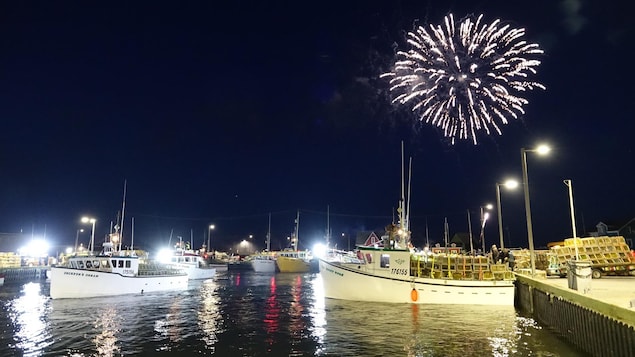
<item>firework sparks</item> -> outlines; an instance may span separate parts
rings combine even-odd
[[[450,138],[453,144],[458,140],[470,140],[477,145],[477,132],[489,134],[493,131],[500,135],[502,125],[508,124],[508,118],[518,119],[519,115],[524,114],[523,106],[529,103],[521,94],[536,88],[545,89],[542,84],[527,79],[535,73],[540,61],[535,58],[543,53],[537,44],[527,43],[523,38],[526,30],[513,28],[496,20],[490,24],[483,23],[481,14],[475,21],[469,17],[457,24],[451,14],[445,17],[444,25],[424,27],[420,26],[407,35],[407,42],[411,47],[410,51],[397,51],[397,59],[391,71],[380,76],[389,79],[390,91],[394,94],[393,103],[409,106],[418,115],[418,119],[442,129],[445,137]]]

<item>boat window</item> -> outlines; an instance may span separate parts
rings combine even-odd
[[[117,261],[114,259],[111,260],[112,266],[114,268],[118,267],[117,266],[117,262],[116,264]]]
[[[368,263],[372,263],[372,255],[370,253],[366,253],[366,260]]]
[[[84,267],[83,261],[82,260],[78,260],[77,263],[78,267],[81,269],[85,268]]]
[[[130,268],[131,266],[131,262],[132,261],[128,260],[126,262],[126,268]]]
[[[77,268],[77,263],[74,261],[70,261],[70,266],[73,268]]]
[[[93,267],[97,269],[99,268],[100,264],[98,260],[94,260],[93,263]]]
[[[390,256],[387,254],[382,254],[380,260],[380,267],[385,268],[389,268],[390,266]]]
[[[103,268],[108,268],[109,266],[109,261],[107,259],[103,259],[101,262],[102,269]]]
[[[86,268],[88,269],[92,268],[92,262],[89,260],[87,260],[86,263]]]
[[[123,268],[124,266],[124,261],[122,260],[118,260],[118,268]]]

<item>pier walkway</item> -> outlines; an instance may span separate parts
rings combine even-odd
[[[635,310],[635,276],[626,277],[610,276],[606,276],[599,279],[592,279],[590,283],[590,289],[587,293],[582,295],[616,306]],[[551,285],[565,289],[573,290],[568,288],[568,278],[550,277],[543,281]]]
[[[610,276],[578,282],[580,288],[584,285],[589,288],[586,293],[570,288],[568,279],[542,276],[532,277],[517,273],[516,287],[517,307],[531,314],[537,321],[553,330],[574,345],[593,356],[631,357],[635,355],[635,276],[622,277]]]

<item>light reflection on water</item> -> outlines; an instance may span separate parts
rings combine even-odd
[[[191,282],[188,290],[184,291],[85,299],[52,300],[48,298],[48,284],[44,282],[0,287],[0,325],[3,329],[0,345],[0,355],[49,356],[80,356],[177,355],[188,354],[230,356],[317,356],[568,356],[581,354],[536,324],[533,319],[521,316],[512,308],[480,306],[443,306],[363,303],[325,299],[320,274],[257,274],[249,272],[230,272],[211,280]]]
[[[46,303],[47,298],[41,294],[41,283],[27,283],[22,286],[19,299],[10,300],[8,310],[9,317],[14,327],[13,343],[9,343],[9,346],[13,346],[17,350],[21,350],[24,356],[33,356],[38,355],[39,351],[46,348],[50,343],[50,327],[46,317],[48,311],[48,307]]]

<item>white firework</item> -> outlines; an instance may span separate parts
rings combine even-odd
[[[522,39],[526,31],[502,24],[498,19],[490,24],[483,23],[481,14],[475,21],[469,16],[457,25],[452,14],[445,17],[444,25],[424,27],[420,26],[407,34],[407,43],[412,47],[407,51],[397,51],[397,59],[391,71],[379,77],[390,79],[390,91],[394,94],[393,103],[410,106],[413,112],[418,113],[418,119],[442,129],[445,137],[451,138],[452,145],[457,139],[470,140],[477,145],[477,132],[483,132],[488,135],[493,131],[501,135],[501,126],[508,123],[508,118],[516,119],[525,112],[523,108],[528,102],[521,94],[535,88],[546,89],[542,84],[527,79],[535,73],[540,61],[535,58],[544,53],[537,44],[529,43]]]

